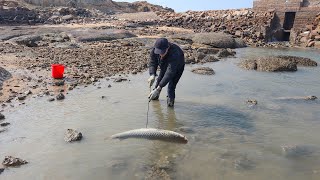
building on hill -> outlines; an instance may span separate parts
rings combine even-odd
[[[253,5],[253,11],[274,11],[276,14],[274,20],[272,21],[271,28],[272,35],[270,35],[268,41],[290,41],[288,40],[294,41],[294,37],[296,33],[304,29],[308,24],[312,24],[316,17],[320,12],[320,0],[254,0]]]

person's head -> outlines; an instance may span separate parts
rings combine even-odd
[[[169,44],[168,40],[165,38],[160,38],[156,40],[154,47],[154,52],[155,54],[159,54],[162,57],[164,57],[167,53],[170,45]]]

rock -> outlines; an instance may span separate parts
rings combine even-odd
[[[313,47],[315,45],[315,41],[312,41],[308,43],[306,47]]]
[[[244,40],[239,38],[235,38],[235,45],[236,47],[234,48],[242,48],[247,47],[247,46]]]
[[[117,77],[114,81],[114,82],[118,82],[127,81],[128,79],[121,77]]]
[[[67,129],[67,131],[66,131],[64,139],[66,142],[70,142],[79,141],[82,139],[82,133],[72,129]]]
[[[3,165],[7,167],[16,166],[20,166],[28,163],[28,162],[19,158],[17,158],[10,156],[5,156],[5,158],[2,163]]]
[[[257,100],[253,99],[250,99],[246,101],[247,104],[252,105],[257,105],[258,104]]]
[[[288,60],[292,61],[298,64],[296,65],[298,66],[317,66],[317,62],[312,60],[308,58],[293,56],[277,56],[277,57]]]
[[[61,93],[59,93],[56,97],[57,100],[61,100],[65,99],[65,96]]]
[[[197,63],[198,62],[199,62],[203,60],[206,56],[204,53],[200,52],[196,54],[196,59],[195,57]]]
[[[10,125],[10,123],[6,122],[5,123],[1,123],[0,126],[3,127]]]
[[[275,58],[273,59],[266,60],[264,59],[259,59],[257,62],[257,70],[260,71],[274,72],[283,71],[297,71],[297,64],[294,62],[282,59]]]
[[[33,91],[29,90],[23,93],[26,95],[29,95],[33,93],[31,92]]]
[[[119,39],[130,38],[135,37],[137,36],[133,34],[128,31],[122,30],[107,29],[103,30],[85,29],[81,30],[83,31],[77,31],[75,35],[74,33],[73,36],[81,42],[86,42],[101,41],[105,40],[109,41]],[[73,33],[72,31],[71,34]]]
[[[192,39],[194,43],[209,45],[212,47],[217,48],[236,48],[237,46],[235,39],[230,35],[229,35],[222,33],[215,33],[213,32],[209,33],[196,33]]]
[[[48,101],[51,102],[55,100],[55,98],[49,98]]]
[[[197,52],[200,52],[206,54],[217,54],[218,53],[220,49],[216,48],[209,48],[205,47],[201,47],[197,49]]]
[[[186,57],[185,60],[186,65],[187,64],[191,64],[196,63],[195,57]]]
[[[19,101],[20,100],[25,100],[27,96],[25,95],[21,95],[17,97]]]
[[[206,75],[214,75],[215,73],[213,69],[208,67],[198,67],[200,68],[195,68],[190,71],[197,74]]]
[[[17,38],[12,38],[11,41],[13,41],[18,44],[20,45],[24,45],[30,47],[36,47],[38,46],[36,42],[41,40],[41,36],[39,35],[24,35],[26,36],[15,37]]]
[[[64,80],[58,80],[54,82],[54,85],[57,86],[62,86],[66,83],[65,82]]]
[[[247,70],[257,70],[257,65],[256,60],[250,59],[246,59],[248,60],[244,60],[240,62],[239,66]]]
[[[314,147],[306,145],[284,145],[286,146],[281,146],[282,150],[282,151],[284,155],[285,156],[289,158],[297,158],[304,157],[312,155],[315,151]]]
[[[271,72],[292,71],[297,71],[297,66],[296,62],[295,62],[285,59],[277,57],[269,57],[267,58],[260,58],[256,60],[251,59],[240,62],[239,66],[245,69],[252,70],[262,71]]]
[[[0,168],[0,175],[4,170],[4,168]]]
[[[0,115],[0,121],[5,119],[5,117],[1,112]]]
[[[206,55],[206,57],[201,61],[204,62],[216,62],[220,60],[218,59],[213,55],[209,54],[210,55]]]
[[[221,58],[229,57],[230,56],[234,56],[235,54],[235,52],[227,49],[222,49],[218,52],[217,56]]]
[[[74,19],[73,15],[65,15],[64,17],[63,15],[61,19],[66,21],[70,21],[70,20]]]
[[[113,87],[109,84],[108,87],[109,88]]]
[[[6,80],[12,77],[11,73],[9,72],[5,69],[1,67],[0,68],[0,84],[1,84]]]

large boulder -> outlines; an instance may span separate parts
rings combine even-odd
[[[27,35],[23,36],[17,37],[11,39],[11,41],[12,41],[20,45],[24,45],[30,47],[36,47],[38,46],[36,42],[41,40],[41,36],[39,35]]]
[[[236,52],[230,49],[220,49],[217,55],[219,58],[224,58],[232,56],[235,56]]]
[[[81,42],[85,42],[100,41],[107,40],[109,41],[119,39],[123,39],[127,38],[136,37],[135,35],[125,30],[104,29],[103,30],[87,29],[86,29],[81,29],[83,30],[71,31],[70,34]]]
[[[300,57],[294,56],[277,56],[280,58],[286,59],[294,62],[297,63],[298,66],[317,66],[317,62],[314,61],[309,58]]]
[[[271,72],[291,71],[297,71],[297,63],[284,58],[276,57],[267,57],[269,58],[250,59],[244,60],[241,62],[240,62],[239,66],[245,69],[252,70],[262,71]]]
[[[240,40],[237,40],[237,41],[230,35],[223,33],[216,33],[212,32],[210,33],[196,33],[192,39],[192,41],[195,43],[209,45],[212,47],[219,48],[237,48],[240,46],[241,46]]]

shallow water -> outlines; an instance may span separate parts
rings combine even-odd
[[[174,110],[166,107],[166,89],[161,93],[160,101],[150,102],[149,127],[174,130],[187,136],[189,143],[185,145],[153,141],[135,140],[116,141],[104,138],[123,131],[144,127],[146,122],[147,98],[148,90],[146,80],[148,76],[147,72],[129,77],[130,81],[119,83],[103,80],[95,86],[77,89],[69,93],[63,102],[47,102],[47,98],[38,98],[29,100],[28,105],[3,114],[11,124],[8,131],[0,134],[0,159],[9,154],[27,160],[29,164],[16,168],[8,168],[0,175],[2,179],[144,179],[151,167],[157,166],[165,170],[174,179],[298,179],[320,179],[320,120],[319,101],[283,101],[275,99],[281,97],[314,95],[320,97],[320,67],[299,67],[297,72],[283,73],[268,73],[243,70],[236,66],[240,59],[246,57],[285,54],[309,57],[320,63],[319,51],[291,50],[279,50],[246,48],[237,50],[237,57],[205,65],[213,68],[217,74],[213,76],[204,76],[193,74],[189,70],[202,65],[188,65],[177,89],[177,97]],[[315,150],[311,155],[294,158],[284,156],[281,145],[311,145]],[[67,143],[62,139],[67,128],[78,129],[85,136],[80,143]],[[247,99],[257,99],[258,106],[251,107],[246,104]],[[110,83],[113,88],[107,88]],[[100,96],[107,96],[103,100]],[[193,130],[187,132],[182,129]]]

